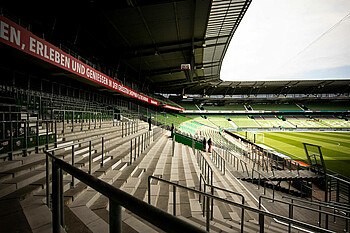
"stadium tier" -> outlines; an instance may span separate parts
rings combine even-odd
[[[306,106],[311,110],[318,111],[322,110],[329,111],[348,111],[350,110],[350,106],[349,105],[345,105],[341,103],[331,103],[333,104],[325,103],[307,103]]]
[[[300,108],[295,104],[252,104],[249,106],[251,106],[253,110],[257,110],[274,111],[299,111],[303,110]]]

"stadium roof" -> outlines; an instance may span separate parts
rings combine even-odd
[[[219,77],[222,61],[231,39],[249,6],[252,0],[214,0],[210,1],[180,0],[158,0],[92,1],[79,0],[71,4],[71,2],[53,0],[48,4],[41,5],[37,3],[23,2],[20,7],[14,2],[3,3],[2,14],[8,12],[24,21],[30,23],[30,31],[71,54],[73,51],[95,65],[93,67],[108,75],[113,76],[121,82],[138,83],[141,91],[181,93],[184,87],[186,89],[195,85],[200,86],[213,81],[220,81]],[[190,64],[191,70],[181,70],[181,64]]]
[[[219,77],[222,62],[230,41],[247,10],[252,0],[214,0],[210,1],[178,0],[159,0],[91,1],[79,0],[73,5],[61,1],[53,0],[50,5],[37,5],[24,1],[20,8],[13,2],[8,2],[8,7],[3,4],[2,13],[6,15],[7,11],[22,20],[30,23],[29,30],[72,55],[74,52],[87,59],[91,66],[105,74],[123,83],[139,83],[139,89],[133,85],[129,87],[145,93],[193,94],[210,95],[243,95],[272,94],[278,95],[289,94],[350,93],[350,80],[345,80],[255,81],[221,81]],[[190,64],[191,70],[181,70],[181,64]]]
[[[276,95],[299,94],[312,94],[337,93],[341,94],[350,92],[350,80],[294,80],[290,81],[224,81],[212,82],[211,85],[204,88],[202,94],[209,95],[245,95],[252,96],[260,94],[272,94]],[[194,87],[191,89],[187,89],[187,92],[184,94],[196,93],[200,91],[199,87]]]

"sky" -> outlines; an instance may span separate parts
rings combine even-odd
[[[350,0],[253,0],[237,30],[234,34],[222,64],[220,76],[222,80],[233,81],[304,80],[343,79],[350,79]]]

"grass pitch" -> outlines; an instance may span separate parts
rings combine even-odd
[[[307,159],[304,148],[302,143],[308,143],[321,146],[321,151],[326,164],[326,168],[350,178],[350,132],[258,132],[264,134],[264,142],[262,142],[261,137],[257,137],[256,144],[263,144],[292,157],[296,160],[305,161],[307,162]],[[236,132],[243,136],[245,136],[245,132]]]

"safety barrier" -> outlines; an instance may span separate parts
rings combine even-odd
[[[152,138],[153,133],[152,131],[148,131],[138,136],[131,139],[130,140],[130,156],[129,165],[131,165],[144,151],[150,145],[152,141],[153,137]]]
[[[152,131],[148,131],[131,139],[130,140],[130,156],[129,165],[131,165],[147,148],[151,143],[159,138],[162,134],[163,129],[161,127],[157,127]]]
[[[52,232],[57,233],[61,232],[61,227],[65,227],[64,220],[63,181],[63,170],[69,174],[105,196],[109,199],[109,232],[122,232],[122,207],[128,210],[157,227],[166,232],[206,232],[201,229],[169,214],[143,201],[138,199],[127,193],[105,182],[94,177],[54,156],[53,154],[47,151],[47,156],[53,160],[52,169]]]
[[[95,130],[97,127],[101,128],[102,124],[102,113],[100,112],[84,111],[68,110],[54,109],[52,111],[54,115],[53,117],[58,120],[57,121],[62,123],[62,133],[66,132],[65,131],[65,124],[67,124],[71,123],[71,132],[73,132],[75,127],[79,127],[80,126],[79,130],[83,130],[84,122],[88,122],[88,129],[90,130],[92,126]],[[97,121],[99,121],[99,125],[97,125]],[[93,126],[91,125],[93,122]]]
[[[319,210],[323,210],[321,209],[324,208],[328,209],[333,212],[334,215],[337,211],[340,214],[342,214],[348,217],[350,216],[350,207],[348,206],[344,206],[336,204],[338,203],[334,203],[315,201],[309,201],[298,198],[289,197],[285,196],[282,196],[282,198],[291,200],[292,205],[293,204],[295,200],[296,201],[307,204],[312,205],[318,207]],[[345,220],[345,227],[344,231],[347,232],[348,232],[349,228],[349,221],[347,220]],[[319,226],[321,226],[322,218],[322,212],[319,212]],[[329,220],[328,215],[329,217],[328,213],[326,214],[325,215],[325,221],[327,225]],[[334,224],[336,221],[336,216],[332,216],[334,217],[333,220]]]
[[[21,120],[19,121],[0,121],[1,133],[2,139],[0,143],[0,151],[1,155],[0,158],[8,157],[9,161],[13,159],[13,154],[17,151],[22,152],[24,157],[27,156],[28,149],[35,147],[36,154],[41,146],[48,148],[48,144],[57,144],[57,122],[53,120],[37,120],[35,121]],[[40,127],[45,126],[45,133],[40,133]]]
[[[340,215],[327,212],[322,210],[314,209],[313,208],[302,205],[300,205],[293,203],[280,200],[263,196],[259,196],[259,209],[261,209],[262,203],[262,199],[271,200],[271,201],[280,203],[288,205],[288,214],[289,214],[288,218],[293,219],[293,208],[296,207],[300,208],[321,214],[325,214],[327,216],[326,219],[325,224],[325,228],[327,231],[329,227],[328,220],[328,216],[331,216],[339,218],[344,219],[346,222],[350,220],[350,218],[345,216]],[[289,232],[291,231],[292,225],[294,223],[289,222],[288,224],[289,228]],[[321,221],[318,222],[318,227],[322,228],[321,227]],[[346,228],[346,232],[349,230]],[[348,226],[346,223],[346,225],[347,228]]]
[[[251,207],[238,203],[221,198],[204,192],[171,182],[158,177],[152,176],[148,176],[148,203],[151,203],[151,178],[170,185],[173,187],[173,205],[176,206],[176,189],[179,188],[201,195],[206,198],[206,231],[210,231],[210,198],[236,207],[242,208],[242,211],[250,211],[259,214],[259,220],[260,232],[263,233],[265,230],[264,218],[269,217],[297,226],[313,231],[322,233],[325,232],[332,232],[332,231],[315,226],[305,223],[273,213],[267,212]],[[241,218],[240,223],[242,227],[241,230],[242,233],[244,232],[244,222],[243,224],[244,219]],[[173,215],[176,215],[176,207],[173,210]],[[292,232],[290,228],[288,232]]]
[[[213,148],[211,157],[213,161],[223,174],[225,175],[226,167],[226,162],[224,158],[218,153]]]
[[[104,137],[97,137],[92,139],[81,141],[82,142],[73,143],[63,146],[45,150],[46,158],[46,203],[50,208],[50,184],[49,180],[50,174],[49,167],[50,169],[50,163],[49,158],[53,158],[55,151],[71,147],[71,165],[74,166],[75,164],[75,147],[77,146],[81,146],[82,144],[89,143],[89,167],[88,174],[90,174],[91,176],[92,170],[92,142],[94,141],[101,140],[101,162],[100,164],[102,168],[104,164]],[[73,175],[72,177],[71,183],[71,187],[75,187],[75,179]]]

